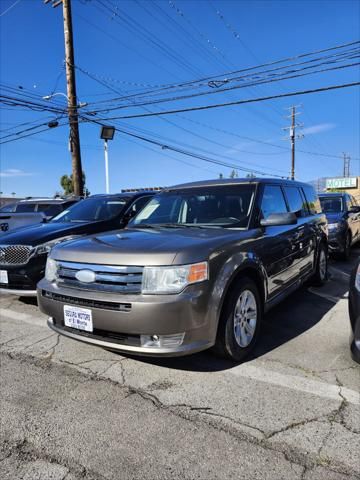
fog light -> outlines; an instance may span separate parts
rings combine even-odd
[[[183,343],[185,333],[179,333],[181,334],[165,335],[141,335],[140,338],[142,347],[151,348],[171,348],[179,346]]]

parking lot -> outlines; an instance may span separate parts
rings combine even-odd
[[[360,447],[360,368],[350,357],[348,341],[350,331],[347,308],[349,275],[360,250],[359,246],[353,249],[351,262],[331,261],[329,282],[322,288],[306,286],[289,298],[265,317],[262,337],[252,357],[240,365],[218,359],[208,352],[175,359],[129,358],[61,337],[46,328],[46,317],[37,310],[34,300],[7,296],[1,297],[1,407],[2,411],[0,473],[2,479],[50,479],[54,480],[142,478],[147,479],[229,479],[331,479],[360,478],[358,455]]]

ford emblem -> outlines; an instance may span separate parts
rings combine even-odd
[[[83,283],[91,283],[95,282],[96,278],[96,275],[94,271],[90,270],[78,270],[80,271],[76,272],[75,277],[77,280]]]

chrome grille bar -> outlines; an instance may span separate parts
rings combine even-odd
[[[57,285],[67,287],[94,291],[126,293],[140,293],[141,289],[143,267],[139,266],[113,266],[93,264],[86,264],[71,262],[58,261],[57,278]],[[85,270],[94,272],[94,282],[82,282],[77,279],[77,273],[82,270]]]

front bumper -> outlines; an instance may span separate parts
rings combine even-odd
[[[208,348],[214,345],[216,336],[216,325],[212,311],[208,308],[209,302],[208,286],[207,282],[190,286],[178,295],[167,295],[115,294],[74,289],[67,287],[58,287],[44,279],[38,284],[38,303],[41,311],[49,315],[48,326],[58,333],[77,340],[124,353],[152,356],[178,356],[191,354]],[[87,332],[64,326],[64,305],[72,305],[90,309],[92,313],[93,332]],[[141,335],[152,336],[174,335],[185,333],[182,344],[169,347],[149,347],[141,345]]]
[[[2,288],[0,288],[0,294],[8,294],[23,297],[36,297],[37,295],[37,290],[29,290]]]
[[[344,252],[345,243],[346,237],[345,230],[341,229],[338,230],[330,231],[329,230],[328,240],[329,252],[332,253],[340,252]]]
[[[45,254],[40,256],[36,256],[30,259],[26,265],[0,265],[0,270],[6,270],[8,277],[8,284],[0,283],[0,293],[11,294],[21,296],[37,296],[36,286],[43,276],[44,276],[47,256]]]
[[[351,326],[350,345],[352,357],[356,362],[360,363],[360,294],[354,287],[350,290],[349,297],[349,310]]]

